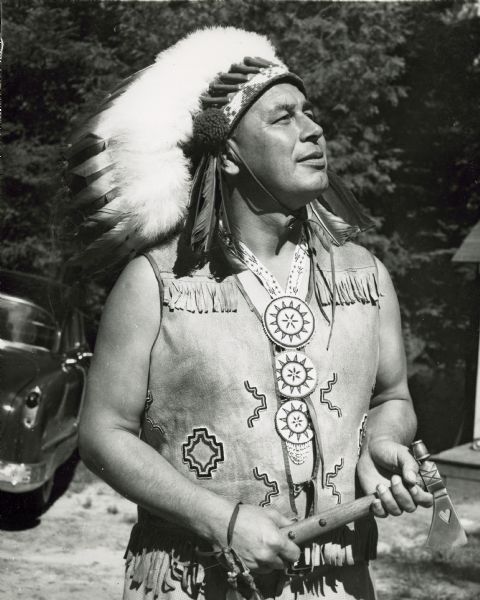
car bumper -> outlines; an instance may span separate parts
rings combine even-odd
[[[0,491],[15,493],[22,493],[30,491],[40,487],[48,478],[48,473],[47,462],[33,463],[16,463],[0,460]]]

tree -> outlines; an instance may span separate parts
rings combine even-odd
[[[91,110],[121,79],[151,63],[155,55],[195,28],[215,24],[236,26],[268,34],[291,69],[302,75],[327,137],[331,163],[371,213],[378,227],[362,239],[387,265],[393,277],[402,306],[410,371],[421,394],[428,394],[429,382],[444,377],[444,390],[462,378],[471,309],[475,298],[469,270],[453,269],[449,259],[479,215],[479,110],[480,21],[475,2],[395,3],[283,2],[268,0],[243,0],[188,2],[59,2],[35,0],[28,2],[4,1],[4,60],[3,137],[5,152],[3,187],[1,265],[58,277],[64,255],[58,235],[59,206],[69,202],[61,175],[63,151],[76,117]],[[433,395],[425,405],[425,423],[434,409]],[[453,410],[453,401],[446,398],[444,405]],[[457,382],[450,387],[458,399]],[[90,301],[98,308],[98,296]]]

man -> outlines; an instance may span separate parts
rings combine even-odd
[[[407,448],[415,433],[416,421],[408,390],[397,299],[386,269],[365,250],[348,240],[366,225],[354,200],[327,169],[326,145],[321,126],[315,122],[301,79],[282,66],[266,38],[231,28],[198,31],[159,56],[158,62],[110,97],[93,130],[86,125],[71,150],[73,171],[86,179],[76,190],[76,204],[90,203],[100,210],[88,219],[85,228],[101,234],[81,256],[83,264],[107,266],[127,254],[141,254],[126,266],[107,300],[99,330],[80,430],[80,449],[87,465],[140,508],[128,549],[124,598],[375,598],[367,564],[375,555],[375,525],[368,517],[299,548],[282,530],[294,521],[353,499],[359,494],[377,492],[372,511],[379,517],[431,505],[431,497],[415,485],[417,467]],[[186,192],[192,198],[185,221]]]

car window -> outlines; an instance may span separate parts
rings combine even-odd
[[[64,324],[62,334],[61,351],[66,352],[78,349],[86,344],[82,316],[78,311],[74,310],[67,318]]]
[[[33,304],[22,299],[11,296],[0,294],[0,339],[10,342],[25,344],[51,350],[55,347],[58,335],[58,330],[54,319],[48,312]]]

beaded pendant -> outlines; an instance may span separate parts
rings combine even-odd
[[[306,355],[298,351],[293,352],[283,352],[275,357],[275,367],[278,389],[281,395],[290,398],[302,398],[311,394],[314,390],[317,384],[317,377],[316,370],[312,362]]]
[[[243,242],[237,240],[234,245],[237,255],[260,281],[272,299],[267,305],[262,319],[264,330],[277,349],[275,360],[275,373],[278,391],[283,403],[276,412],[275,421],[276,430],[285,443],[289,458],[293,464],[300,465],[304,463],[311,450],[311,443],[314,436],[307,405],[302,399],[311,394],[317,385],[317,374],[313,362],[302,352],[297,350],[306,346],[313,336],[315,328],[315,320],[312,312],[307,303],[298,297],[300,280],[306,272],[308,250],[306,242],[302,239],[295,249],[285,292],[282,289],[275,277],[258,259]],[[278,353],[278,347],[284,350]]]
[[[304,301],[296,297],[284,295],[273,299],[268,305],[264,313],[263,320],[263,324],[266,332],[270,339],[276,344],[284,348],[297,348],[305,346],[310,340],[314,332],[315,322],[312,311]]]

